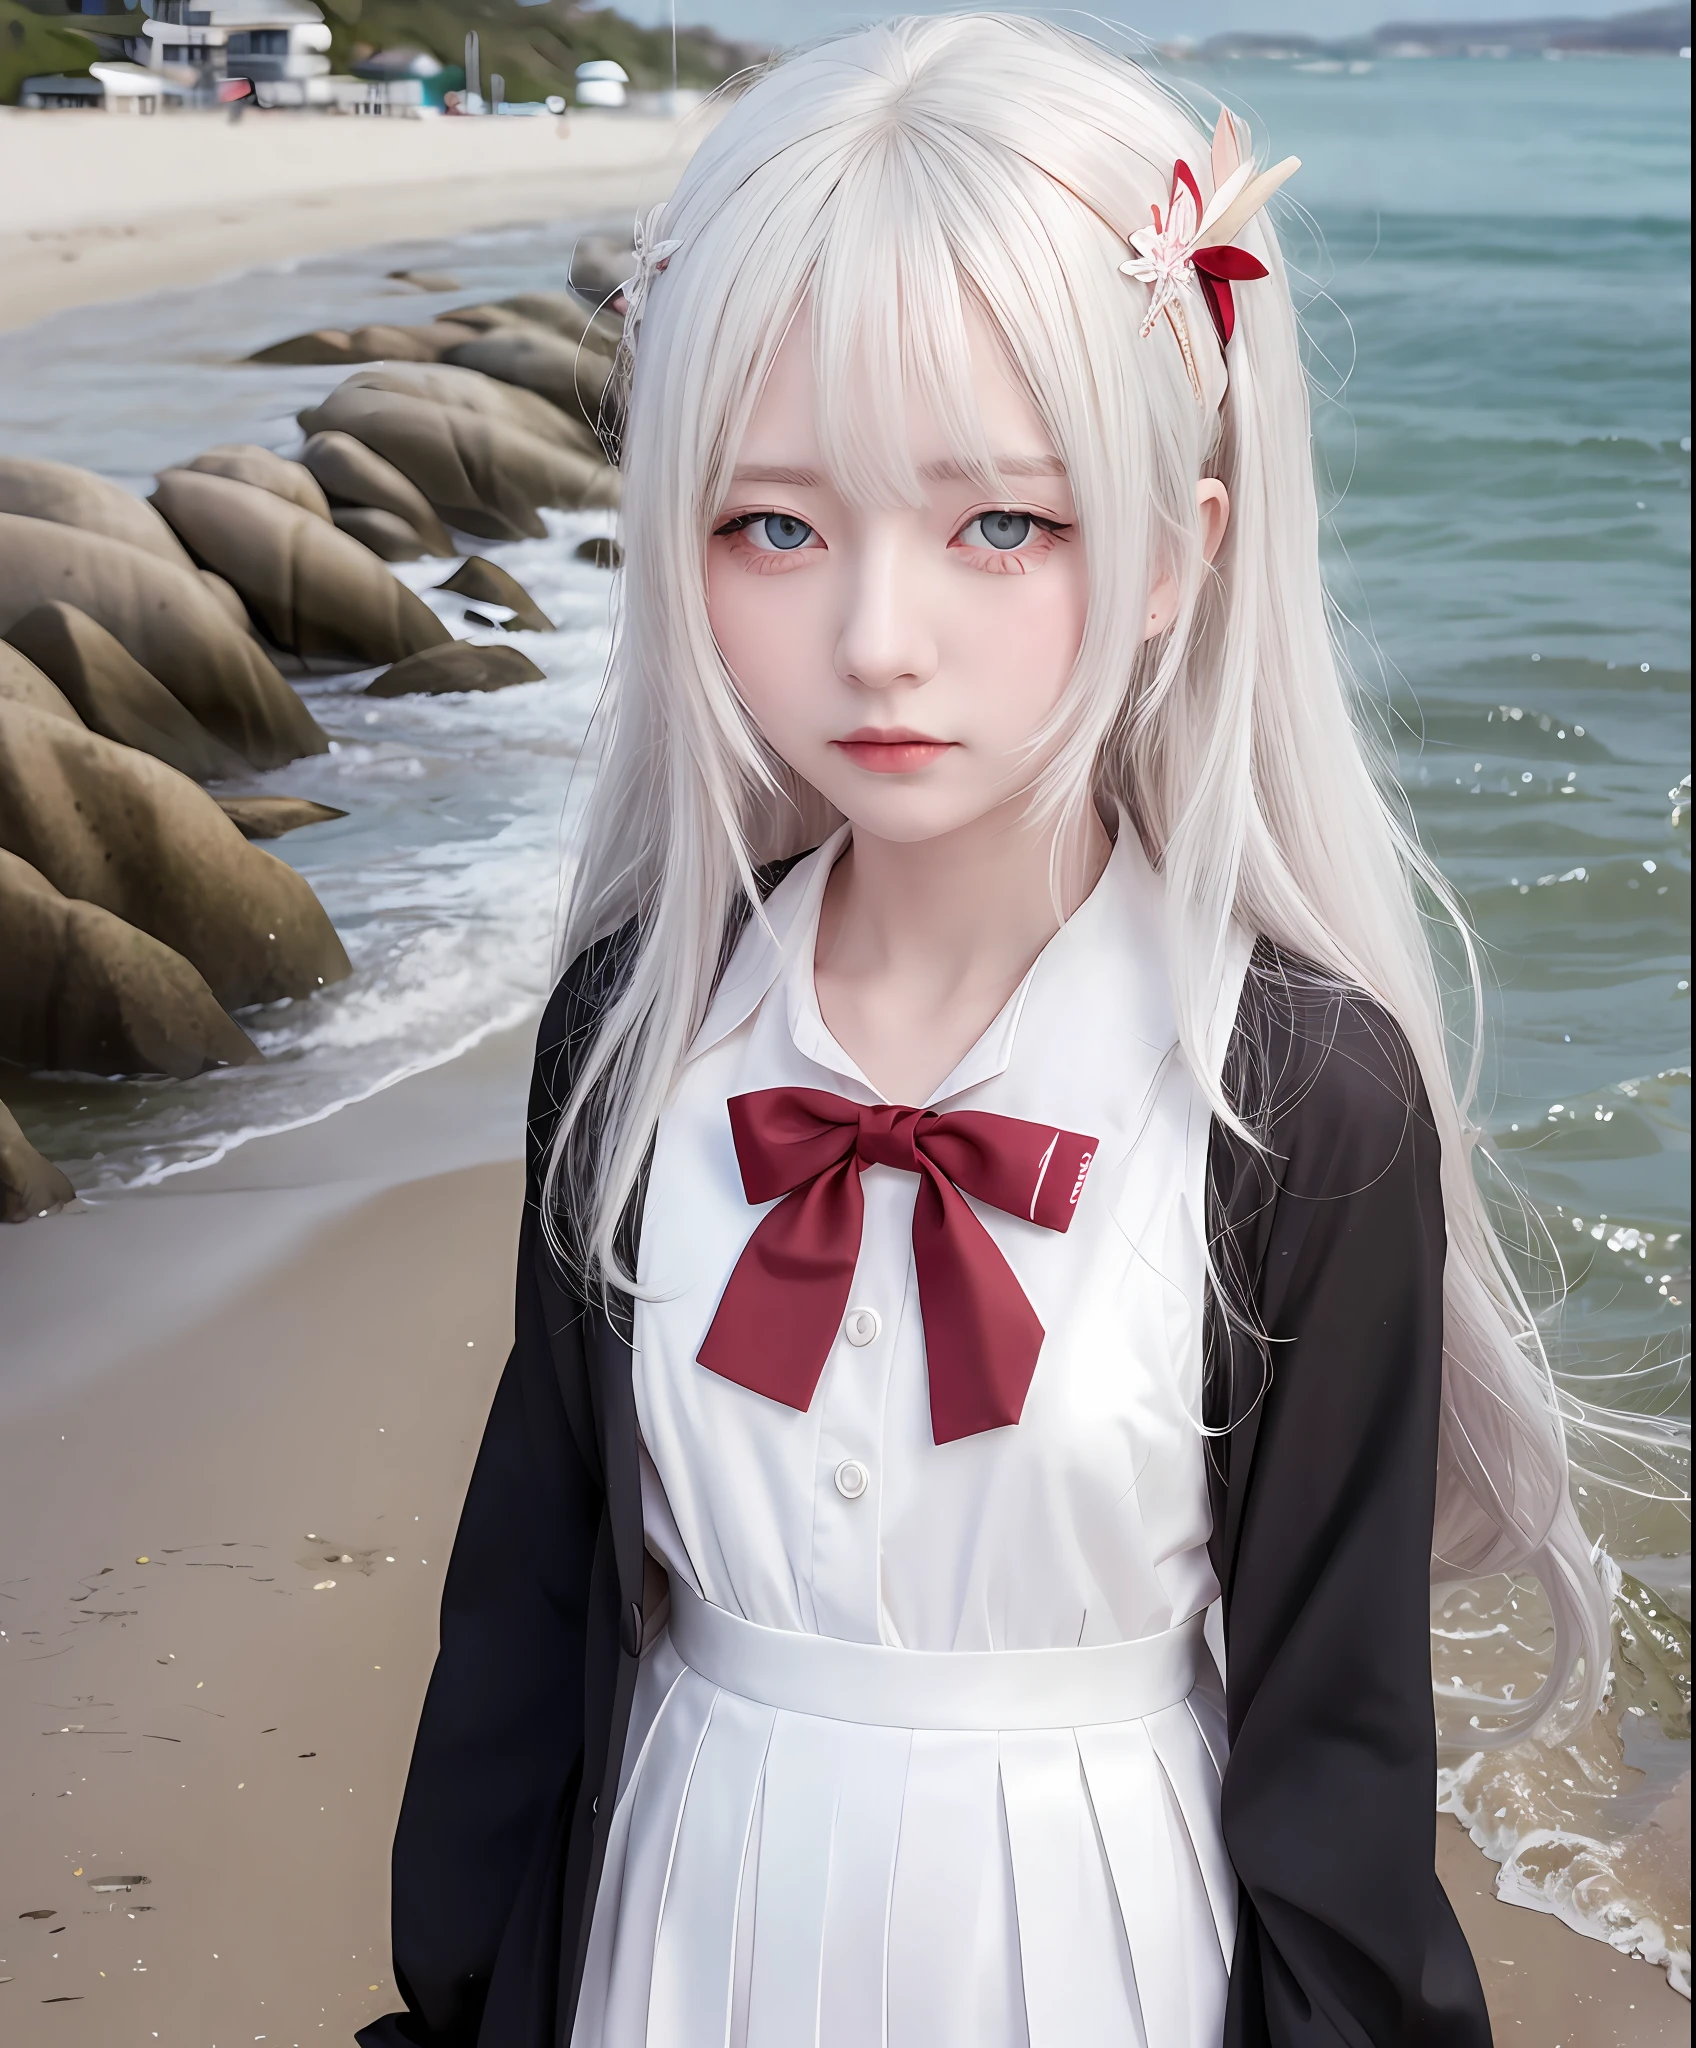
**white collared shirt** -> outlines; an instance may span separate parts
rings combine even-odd
[[[648,1547],[712,1603],[766,1626],[926,1650],[1028,1649],[1114,1642],[1164,1631],[1207,1607],[1218,1592],[1206,1551],[1210,1520],[1200,1419],[1207,1101],[1178,1048],[1166,958],[1161,885],[1128,824],[1095,890],[1048,944],[998,1016],[922,1107],[983,1110],[1087,1133],[1100,1142],[1069,1230],[1063,1235],[973,1202],[1046,1331],[1020,1422],[940,1446],[932,1441],[925,1349],[910,1239],[918,1177],[884,1166],[864,1170],[865,1224],[846,1317],[805,1413],[715,1375],[695,1359],[726,1282],[761,1214],[743,1193],[725,1105],[732,1095],[781,1085],[825,1089],[862,1104],[883,1099],[833,1037],[818,1008],[813,969],[820,901],[848,829],[794,867],[743,935],[659,1124],[641,1235],[634,1355]],[[1248,954],[1240,934],[1218,1003],[1221,1053]]]

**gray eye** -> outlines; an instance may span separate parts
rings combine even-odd
[[[808,524],[790,515],[768,515],[757,523],[757,534],[770,548],[780,551],[791,551],[802,546],[814,531]]]
[[[1001,551],[1012,550],[1022,545],[1030,536],[1033,526],[1031,515],[1009,511],[997,511],[980,515],[970,523],[966,531],[969,536],[975,530],[982,538],[982,544]]]

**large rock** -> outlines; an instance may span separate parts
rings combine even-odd
[[[4,1104],[0,1102],[0,1223],[16,1223],[51,1214],[75,1199],[75,1189],[66,1176],[33,1148]]]
[[[546,678],[544,672],[513,646],[497,645],[487,646],[456,640],[451,645],[416,655],[394,665],[368,685],[365,694],[386,698],[415,694],[485,693]]]
[[[581,237],[574,247],[569,270],[570,283],[579,294],[598,302],[610,300],[633,275],[636,265],[635,253],[628,238],[620,235],[601,234]]]
[[[358,542],[379,559],[386,562],[414,561],[431,554],[412,526],[398,515],[378,508],[355,506],[335,506],[332,513],[333,522],[339,530]]]
[[[338,388],[338,392],[361,389],[387,390],[457,409],[495,417],[535,435],[557,447],[601,463],[607,459],[598,439],[580,417],[562,412],[547,400],[517,384],[505,384],[478,371],[447,364],[392,363],[355,372]]]
[[[231,624],[246,637],[253,634],[252,622],[238,593],[225,579],[208,570],[201,569],[196,572],[203,587],[219,606]]]
[[[100,624],[68,604],[55,602],[38,607],[10,626],[4,644],[17,649],[53,681],[87,728],[123,745],[137,748],[198,781],[241,774],[247,766],[240,756],[220,742]]]
[[[406,269],[395,269],[386,274],[390,280],[407,285],[420,292],[433,293],[450,293],[466,289],[459,279],[446,274]]]
[[[472,369],[503,382],[533,391],[564,412],[578,415],[591,427],[600,419],[614,359],[587,344],[533,326],[524,325],[490,331],[442,351],[442,361],[447,365]]]
[[[394,661],[452,637],[423,602],[383,568],[368,550],[328,522],[267,491],[228,477],[181,469],[162,472],[152,499],[193,554],[233,583],[268,640],[298,657],[349,661],[359,666]]]
[[[333,518],[337,508],[380,511],[398,518],[419,539],[419,553],[451,556],[455,551],[450,537],[425,496],[399,469],[349,434],[328,431],[308,437],[300,458],[331,502]],[[371,545],[358,526],[344,528]]]
[[[42,603],[60,599],[98,621],[218,739],[256,767],[269,768],[327,748],[329,742],[303,704],[253,639],[237,631],[192,568],[179,568],[118,540],[42,520],[0,514],[0,634]]]
[[[441,319],[459,328],[462,332],[454,339],[463,339],[465,332],[485,332],[498,328],[524,324],[523,317],[501,302],[482,302],[453,309],[451,313],[442,315]]]
[[[390,391],[344,384],[321,405],[298,416],[306,432],[345,431],[372,448],[411,479],[447,524],[486,539],[540,538],[547,531],[535,508],[545,505],[569,508],[612,505],[617,499],[617,475],[605,467],[555,447],[496,416],[440,406]]]
[[[331,511],[317,479],[300,462],[292,461],[256,444],[221,444],[207,450],[179,467],[228,477],[271,492],[328,523]]]
[[[74,707],[48,675],[6,640],[0,640],[0,703],[15,703],[62,718],[74,725],[82,724]]]
[[[158,939],[191,962],[226,1009],[310,994],[352,971],[340,942],[310,887],[292,868],[249,843],[208,794],[161,762],[45,714],[0,704],[0,845],[37,869],[62,894],[91,902]]]
[[[188,557],[169,527],[149,505],[116,483],[87,470],[54,461],[25,458],[0,458],[0,513],[49,521],[125,542],[176,567],[190,568]]]
[[[200,973],[173,949],[93,903],[66,897],[26,861],[0,849],[0,949],[9,969],[0,989],[0,1058],[31,1068],[105,1075],[164,1073],[183,1080],[212,1067],[244,1063],[260,1057],[250,1039],[220,1007]]]
[[[501,608],[512,615],[510,621],[496,621],[511,630],[550,632],[556,630],[554,622],[545,614],[525,587],[505,569],[483,557],[474,555],[465,559],[452,575],[436,588]]]
[[[416,326],[373,324],[351,330],[321,329],[294,336],[249,355],[247,361],[266,364],[313,365],[353,364],[385,360],[435,361],[443,348],[463,339],[467,328],[445,319]]]
[[[502,309],[512,312],[522,321],[550,330],[568,340],[585,342],[606,356],[615,356],[622,340],[623,322],[617,314],[590,304],[574,292],[537,292],[516,294],[497,302]]]

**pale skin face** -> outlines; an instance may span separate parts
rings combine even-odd
[[[1064,692],[1082,640],[1087,606],[1087,559],[1069,483],[1042,422],[981,321],[972,333],[975,389],[987,437],[1013,497],[986,497],[953,463],[944,437],[922,407],[909,407],[908,432],[925,499],[917,509],[853,505],[832,485],[818,444],[810,329],[804,312],[786,336],[747,431],[707,548],[708,611],[715,637],[749,714],[776,754],[851,820],[852,846],[832,871],[820,923],[814,975],[822,1013],[833,1035],[887,1100],[921,1104],[987,1027],[1056,929],[1095,884],[1111,848],[1092,809],[1076,844],[1061,847],[1061,907],[1051,892],[1051,831],[1031,821],[1028,791],[1043,762],[1031,743]],[[1229,517],[1224,487],[1209,479],[1198,487],[1205,552],[1211,560]],[[1150,592],[1147,633],[1163,632],[1177,609],[1177,585],[1168,576]]]

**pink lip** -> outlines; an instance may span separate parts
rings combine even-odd
[[[874,773],[893,774],[911,772],[934,762],[954,744],[904,728],[865,728],[832,744],[857,765]]]

